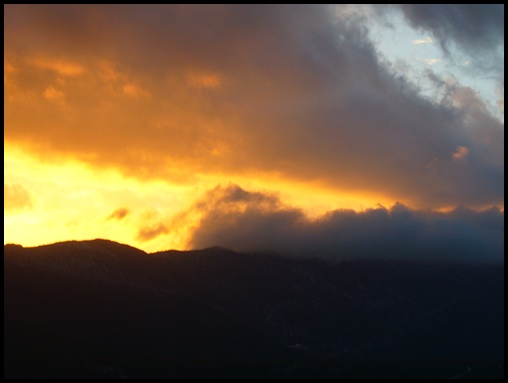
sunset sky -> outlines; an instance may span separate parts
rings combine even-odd
[[[391,238],[384,251],[407,251],[415,246],[433,252],[431,243],[443,243],[443,250],[465,238],[469,240],[449,252],[456,254],[489,247],[497,258],[504,247],[504,5],[307,6],[121,5],[4,5],[4,242],[33,246],[61,241],[106,238],[150,251],[193,248],[220,245],[240,250],[309,251],[352,251],[359,242],[365,245],[362,251],[382,247]]]

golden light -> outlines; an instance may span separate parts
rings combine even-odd
[[[283,203],[303,210],[310,219],[315,218],[330,210],[341,208],[360,210],[375,206],[379,203],[389,206],[393,201],[373,196],[350,193],[341,193],[316,185],[287,181],[272,175],[253,177],[234,177],[217,174],[200,175],[194,184],[177,184],[162,180],[141,180],[127,177],[115,169],[91,167],[68,157],[62,157],[48,161],[28,155],[20,148],[6,142],[4,155],[5,187],[12,191],[5,196],[4,227],[4,242],[33,246],[73,239],[78,240],[105,238],[135,246],[149,252],[167,249],[185,249],[190,234],[198,218],[187,214],[183,220],[182,212],[188,212],[196,201],[203,197],[206,191],[220,184],[225,186],[232,183],[237,183],[247,190],[257,190],[278,196]]]

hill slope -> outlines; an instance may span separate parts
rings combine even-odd
[[[183,252],[172,251],[149,254],[128,246],[104,240],[66,242],[34,248],[4,245],[4,351],[5,377],[448,377],[464,373],[469,377],[499,377],[503,375],[504,303],[504,273],[501,266],[455,265],[374,261],[331,263],[311,259],[299,260],[266,255],[242,254],[220,248]]]

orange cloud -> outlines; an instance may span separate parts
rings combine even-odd
[[[4,59],[4,86],[8,86],[12,84],[11,83],[10,76],[16,72],[17,71],[15,67],[5,58]]]
[[[121,220],[126,217],[129,213],[130,212],[129,209],[125,208],[119,208],[111,213],[109,217],[108,215],[108,220],[113,219]]]
[[[139,229],[136,239],[139,241],[144,242],[151,240],[163,234],[165,234],[169,232],[169,230],[165,225],[161,223],[156,223],[158,224],[150,225],[146,226]]]
[[[10,211],[18,211],[26,209],[32,209],[33,206],[31,194],[20,184],[4,184],[4,209]]]
[[[140,87],[134,84],[128,83],[129,84],[125,84],[122,88],[124,94],[131,97],[138,98],[144,96],[148,96],[148,93]]]
[[[468,155],[469,151],[469,150],[467,147],[463,146],[458,146],[456,151],[452,154],[453,159],[459,160],[464,158]]]
[[[41,69],[50,70],[55,72],[60,75],[65,76],[76,76],[81,75],[85,72],[85,68],[82,66],[68,61],[56,59],[46,58],[33,59],[32,64]]]
[[[65,93],[56,89],[52,86],[48,86],[44,91],[43,95],[46,99],[51,100],[63,100],[65,97]]]
[[[189,83],[193,86],[200,88],[209,88],[213,89],[221,87],[221,80],[219,76],[211,74],[189,74],[188,77]]]
[[[254,6],[248,9],[235,6],[194,7],[178,6],[125,6],[120,13],[118,6],[58,6],[16,6],[6,6],[5,53],[13,69],[6,75],[16,87],[16,97],[5,97],[4,142],[26,148],[42,158],[74,158],[88,163],[91,167],[120,169],[126,177],[192,184],[201,178],[265,180],[267,188],[274,177],[303,185],[321,185],[338,193],[380,195],[415,206],[430,207],[497,204],[504,202],[504,163],[503,124],[491,115],[475,91],[453,84],[441,85],[448,97],[441,105],[422,98],[417,89],[379,61],[376,49],[355,23],[335,22],[328,7]],[[469,151],[468,160],[456,167],[445,165],[431,169],[427,165],[437,157],[442,165],[465,142]],[[66,108],[45,101],[64,98]]]

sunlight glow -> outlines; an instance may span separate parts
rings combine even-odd
[[[201,175],[195,185],[172,184],[163,180],[142,181],[126,177],[116,170],[92,168],[70,158],[48,161],[32,157],[13,145],[6,143],[4,155],[5,187],[18,192],[17,200],[12,192],[5,196],[4,227],[4,243],[19,243],[25,246],[34,246],[72,239],[81,240],[97,238],[106,238],[135,246],[149,252],[170,249],[185,249],[190,232],[197,225],[199,217],[189,213],[182,219],[183,212],[188,212],[195,201],[202,197],[206,191],[218,185],[237,183],[249,190],[257,190],[277,196],[284,204],[301,209],[310,218],[317,218],[328,211],[336,209],[351,209],[359,211],[381,204],[389,206],[395,202],[378,196],[357,194],[351,192],[343,193],[322,186],[288,181],[272,175],[253,177],[234,177],[223,175]]]

